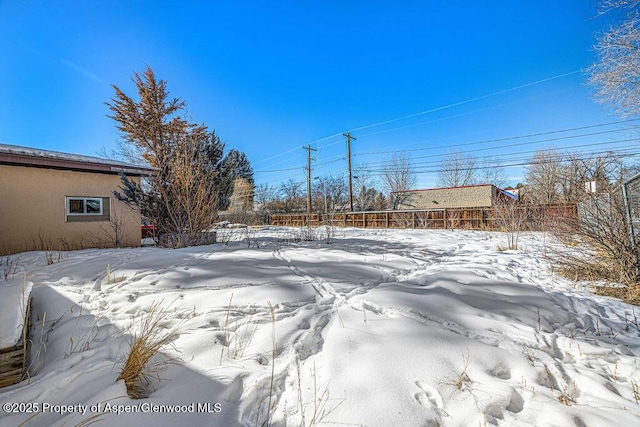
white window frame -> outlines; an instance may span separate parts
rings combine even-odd
[[[103,199],[99,197],[77,197],[67,196],[65,201],[66,207],[66,214],[69,216],[102,216],[104,211],[103,206]],[[84,209],[85,212],[81,213],[77,212],[71,212],[70,206],[71,200],[82,200]],[[87,201],[98,201],[99,205],[99,212],[86,212],[87,206]]]

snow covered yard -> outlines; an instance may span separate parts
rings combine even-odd
[[[260,231],[230,230],[229,243],[176,250],[145,248],[117,250],[88,250],[64,253],[60,262],[46,266],[44,253],[25,253],[12,256],[33,283],[32,380],[0,390],[0,426],[75,426],[95,419],[103,425],[134,426],[247,426],[264,425],[435,426],[601,426],[640,425],[640,309],[613,299],[595,296],[554,274],[544,257],[547,239],[542,233],[523,236],[523,251],[498,251],[505,238],[499,233],[433,230],[384,230],[338,229],[330,240],[296,241],[297,229],[269,228]],[[148,399],[129,400],[123,382],[115,382],[127,353],[130,336],[155,302],[169,309],[162,326],[179,328],[182,334],[164,354],[182,359],[180,364],[170,364]]]

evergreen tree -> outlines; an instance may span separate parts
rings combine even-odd
[[[230,206],[236,183],[238,178],[243,178],[252,188],[254,184],[253,170],[248,159],[244,153],[232,148],[225,157],[222,163],[219,176],[221,192],[222,197],[220,201],[220,210],[227,210]]]
[[[208,230],[216,220],[218,211],[228,199],[232,189],[229,179],[230,172],[224,156],[224,145],[218,136],[203,124],[199,125],[190,123],[179,115],[184,112],[185,103],[177,97],[170,100],[165,81],[157,80],[152,69],[148,66],[143,74],[135,73],[132,79],[136,86],[139,100],[134,100],[113,84],[115,95],[107,104],[112,113],[109,117],[115,121],[125,144],[143,160],[156,169],[156,173],[140,185],[126,177],[122,177],[121,192],[115,192],[116,197],[139,209],[156,227],[161,243],[174,247],[196,244],[204,231]]]
[[[250,183],[254,185],[254,174],[253,169],[248,159],[244,153],[239,151],[235,149],[231,149],[229,152],[225,161],[229,163],[234,170],[234,178],[243,178]]]

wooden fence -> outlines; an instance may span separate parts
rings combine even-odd
[[[269,225],[297,227],[306,226],[315,227],[323,225],[329,225],[341,227],[376,228],[452,229],[495,230],[503,228],[506,214],[504,207],[500,208],[466,208],[422,210],[370,211],[362,212],[347,212],[323,214],[319,213],[275,214],[269,216]],[[549,206],[508,207],[511,218],[515,218],[522,223],[522,229],[531,230],[545,230],[547,225],[561,218],[577,218],[577,210],[575,205],[551,205]]]

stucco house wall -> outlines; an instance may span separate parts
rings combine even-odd
[[[0,146],[0,255],[32,250],[68,250],[95,247],[141,246],[141,217],[139,212],[130,208],[115,198],[112,192],[120,187],[121,181],[116,167],[105,168],[98,159],[78,156],[66,160],[62,158],[53,159],[46,156],[47,152],[38,152],[31,163],[29,155],[15,156],[2,151],[5,146]],[[84,198],[101,202],[102,214],[70,214],[69,201]],[[138,183],[141,175],[127,174]],[[87,169],[105,169],[100,171]]]
[[[427,209],[460,208],[489,207],[493,206],[496,195],[496,187],[490,184],[459,187],[441,188],[395,192],[392,197],[397,197],[399,201],[396,209]]]

